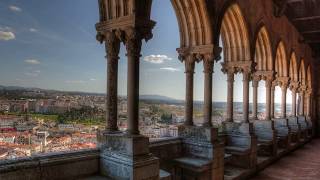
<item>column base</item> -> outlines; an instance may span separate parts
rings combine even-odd
[[[149,151],[149,138],[141,135],[128,135],[121,133],[113,134],[104,134],[103,141],[100,142],[100,147],[101,151],[100,158],[100,171],[102,175],[109,177],[113,179],[128,179],[132,180],[149,179],[159,179],[159,159],[152,155]]]

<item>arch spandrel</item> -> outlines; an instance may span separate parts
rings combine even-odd
[[[225,62],[232,61],[236,61],[234,62],[241,61],[250,61],[250,50],[249,41],[248,30],[246,26],[245,20],[242,13],[240,8],[239,5],[235,4],[231,4],[226,10],[222,20],[221,27],[221,34],[224,46]]]

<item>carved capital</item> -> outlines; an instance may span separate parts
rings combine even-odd
[[[216,60],[216,62],[220,60],[221,58],[221,56],[222,48],[218,46],[215,46],[214,49],[214,53],[213,51],[214,55],[214,59]]]
[[[204,73],[213,73],[214,63],[214,58],[213,54],[205,54],[203,57],[203,63],[204,69]]]
[[[196,59],[194,55],[191,54],[191,55],[186,56],[184,60],[185,66],[185,73],[194,73]]]
[[[252,77],[252,87],[258,87],[259,85],[259,81],[261,80],[260,76],[256,75],[253,74]]]
[[[105,45],[107,56],[108,61],[118,60],[119,59],[120,41],[116,36],[114,32],[109,31],[107,32],[106,32],[104,37],[105,41]]]
[[[134,28],[129,28],[125,30],[125,43],[127,52],[127,56],[134,56],[139,57],[142,55],[140,54],[141,50],[142,40],[143,38],[138,30]]]
[[[299,86],[299,82],[293,81],[291,81],[289,85],[289,88],[292,92],[296,92],[298,90]]]

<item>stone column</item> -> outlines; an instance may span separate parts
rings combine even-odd
[[[281,87],[282,94],[281,105],[281,116],[282,118],[286,118],[286,98],[287,88],[287,84],[283,84]]]
[[[307,91],[306,96],[307,105],[306,110],[306,116],[309,117],[311,116],[311,91]]]
[[[292,113],[291,114],[292,116],[296,116],[296,89],[294,88],[291,89],[292,93]]]
[[[107,32],[105,38],[105,46],[107,54],[106,56],[107,60],[107,86],[106,107],[106,117],[107,121],[106,130],[107,132],[111,132],[118,131],[117,120],[117,106],[118,94],[117,90],[118,82],[118,64],[119,56],[120,44],[120,40],[115,36],[114,32]]]
[[[299,92],[300,98],[300,110],[299,115],[303,116],[304,114],[304,92],[305,94],[304,90],[301,90],[300,94]]]
[[[258,112],[258,97],[257,99],[258,94],[259,78],[255,77],[254,77],[252,82],[253,92],[253,119],[255,120],[259,118],[257,116]]]
[[[233,97],[234,81],[234,71],[228,70],[227,71],[227,81],[228,85],[227,100],[227,108],[226,121],[231,122],[233,122]]]
[[[210,54],[206,55],[205,55],[203,60],[204,72],[204,123],[203,125],[205,126],[212,127],[212,78],[214,62],[213,56]]]
[[[132,134],[137,135],[139,134],[139,67],[142,39],[140,36],[140,34],[133,29],[130,29],[126,31],[126,39],[125,43],[127,52],[128,65],[127,84],[127,109],[128,115],[127,130],[128,134]]]
[[[271,105],[272,101],[271,98],[271,94],[272,80],[270,79],[266,79],[265,83],[266,91],[266,120],[271,120]]]
[[[185,125],[192,126],[193,124],[193,95],[194,77],[195,59],[196,58],[192,55],[187,55],[184,60],[185,65],[186,83],[186,89],[185,108]]]
[[[244,122],[248,123],[249,121],[249,80],[250,72],[249,72],[246,70],[245,70],[242,72],[243,76],[243,118]]]
[[[270,104],[271,104],[270,109],[270,117],[273,118],[274,118],[274,108],[275,110],[274,105],[274,96],[275,90],[275,86],[272,82],[271,89],[271,96],[270,94],[271,99]]]

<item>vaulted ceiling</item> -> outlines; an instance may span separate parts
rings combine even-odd
[[[314,55],[320,56],[320,0],[286,0],[286,3],[285,14],[302,35],[302,41],[303,41],[309,44],[313,49],[316,54]]]

